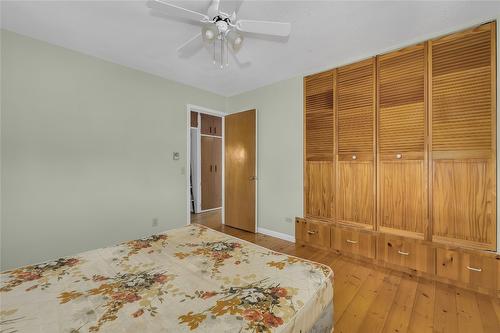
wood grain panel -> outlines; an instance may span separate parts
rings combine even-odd
[[[309,76],[304,79],[304,86],[305,138],[305,157],[307,161],[333,161],[334,145],[334,128],[333,105],[334,101],[333,97],[334,71],[330,71]]]
[[[460,281],[475,287],[483,288],[489,290],[493,290],[497,288],[496,281],[498,273],[500,269],[500,261],[493,255],[488,256],[484,255],[479,255],[440,248],[438,248],[436,253],[437,263],[437,276],[456,281]]]
[[[377,257],[378,259],[386,262],[422,272],[433,274],[435,273],[435,249],[432,247],[420,241],[386,234],[380,234],[377,243]]]
[[[306,171],[305,194],[305,213],[307,217],[312,217],[328,219],[333,218],[334,213],[333,211],[335,199],[334,198],[334,181],[333,162],[319,161],[310,161],[306,163]]]
[[[374,210],[374,191],[373,187],[374,177],[373,162],[370,161],[366,162],[359,161],[347,162],[338,162],[337,171],[338,169],[338,176],[337,207],[337,219],[342,222],[363,224],[366,228],[373,228]]]
[[[380,179],[380,215],[379,226],[400,230],[418,233],[423,235],[427,209],[426,211],[425,172],[426,167],[423,160],[418,160],[414,161],[381,161],[379,165]]]
[[[433,240],[492,250],[496,249],[496,76],[496,27],[494,22],[428,42],[431,56],[431,67],[429,71],[431,78],[431,117],[430,128],[432,141],[431,164],[432,214]]]
[[[494,92],[492,88],[492,32],[490,28],[476,33],[460,33],[452,40],[447,39],[432,41],[432,151],[455,150],[490,150],[492,146],[492,101]]]
[[[222,162],[222,139],[214,137],[201,136],[201,203],[202,210],[211,209],[221,207],[222,203],[222,170],[221,166]]]
[[[378,138],[377,142],[378,160],[378,225],[380,230],[408,235],[423,237],[427,227],[427,173],[425,141],[426,133],[426,72],[427,50],[425,44],[420,44],[379,56],[377,60],[378,70]]]
[[[433,230],[435,236],[465,241],[471,243],[481,243],[488,248],[493,248],[496,237],[496,222],[493,217],[493,211],[495,204],[494,196],[491,191],[491,180],[489,176],[492,172],[490,162],[486,160],[438,160],[433,162]]]
[[[367,152],[369,153],[374,151],[374,126],[375,94],[375,63],[374,58],[351,65],[340,68],[337,71],[336,91],[337,101],[337,110],[338,152],[341,153]]]
[[[344,253],[348,253],[374,259],[376,253],[375,249],[376,245],[376,237],[370,232],[363,231],[352,228],[335,227],[331,227],[331,248]]]
[[[234,113],[225,117],[225,130],[224,134],[225,154],[225,189],[224,216],[226,225],[252,232],[256,232],[256,123],[256,110],[249,110],[249,111]]]
[[[198,127],[198,113],[196,112],[191,111],[190,114],[190,126],[195,128]]]

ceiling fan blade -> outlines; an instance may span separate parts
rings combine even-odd
[[[219,13],[219,8],[220,0],[212,0],[207,12],[207,15],[211,18],[212,18],[216,17]]]
[[[161,0],[153,0],[148,2],[148,6],[152,9],[159,10],[169,14],[186,18],[198,21],[205,22],[210,20],[208,16],[204,14],[180,7]]]
[[[239,31],[260,34],[262,34],[285,37],[289,35],[291,31],[291,23],[281,22],[262,21],[250,20],[243,20],[245,19],[236,21],[236,27]]]
[[[251,62],[250,61],[246,59],[241,56],[236,55],[234,52],[231,52],[230,51],[231,55],[238,66],[240,68],[246,68],[250,66],[251,64]]]
[[[220,10],[224,11],[225,13],[232,14],[237,14],[243,2],[243,0],[223,0],[220,6]]]
[[[194,54],[202,48],[203,44],[201,33],[198,33],[193,37],[177,48],[177,50],[178,54],[182,57],[188,57]]]

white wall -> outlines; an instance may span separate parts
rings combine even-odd
[[[258,227],[294,236],[294,216],[302,216],[303,210],[303,139],[303,81],[301,77],[297,77],[228,98],[226,105],[226,112],[230,113],[252,109],[257,109],[257,160],[258,192],[257,211]]]
[[[1,147],[2,151],[1,269],[37,262],[148,235],[155,232],[185,225],[187,217],[186,204],[186,171],[186,103],[224,110],[226,98],[190,87],[2,30],[1,68]],[[173,151],[181,152],[181,160],[173,161],[172,156]],[[152,228],[153,218],[158,218],[159,226]]]

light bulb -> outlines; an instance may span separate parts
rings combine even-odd
[[[236,52],[241,48],[243,41],[243,37],[241,34],[234,30],[230,30],[227,34],[226,37],[228,41],[229,46],[230,45],[234,52]]]
[[[204,41],[208,41],[209,42],[213,41],[216,37],[218,33],[218,30],[216,26],[212,23],[207,23],[209,24],[204,25],[202,29],[202,37]]]

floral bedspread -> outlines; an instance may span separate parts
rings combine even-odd
[[[78,255],[0,273],[0,332],[189,332],[304,332],[319,331],[315,326],[324,311],[332,312],[333,287],[331,270],[326,266],[272,251],[199,225],[192,225],[110,247],[85,252]]]

